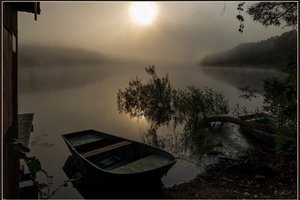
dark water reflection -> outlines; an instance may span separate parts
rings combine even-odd
[[[19,74],[20,80],[19,85],[26,84],[26,91],[19,90],[19,113],[33,112],[35,115],[34,122],[34,131],[32,134],[32,139],[31,154],[39,158],[44,169],[50,174],[54,176],[54,188],[60,185],[68,178],[66,174],[62,169],[70,153],[61,136],[63,134],[88,129],[93,129],[109,133],[137,141],[141,141],[141,133],[148,129],[148,124],[144,120],[140,120],[138,125],[136,119],[131,119],[126,115],[118,113],[116,99],[117,91],[128,85],[128,82],[137,76],[144,80],[148,80],[144,69],[148,64],[136,64],[132,64],[99,66],[96,70],[95,74],[102,74],[99,79],[92,77],[93,81],[86,83],[91,72],[78,74],[72,74],[72,71],[64,72],[69,74],[65,80],[70,82],[75,81],[81,77],[79,83],[85,84],[68,83],[60,82],[60,88],[56,90],[55,80],[50,77],[64,77],[59,71],[57,75],[53,75],[51,69],[46,70],[50,75],[46,77],[45,73],[38,73],[30,74],[37,76],[32,80],[42,80],[47,83],[45,87],[30,85],[31,78],[26,74],[27,77],[22,79],[22,74]],[[158,75],[163,75],[168,72],[170,80],[175,88],[183,88],[189,85],[194,85],[202,87],[206,86],[223,93],[225,97],[229,99],[232,105],[238,103],[252,110],[262,106],[262,97],[260,96],[255,100],[250,102],[244,101],[239,98],[239,90],[231,85],[217,78],[212,78],[205,74],[199,66],[195,65],[162,64],[156,66]],[[201,156],[195,155],[187,149],[183,150],[178,145],[180,130],[175,134],[171,128],[167,127],[161,127],[158,131],[159,136],[166,139],[166,150],[172,152],[175,156],[184,157],[200,164],[196,165],[180,159],[162,180],[164,186],[170,186],[190,180],[200,173],[204,171],[206,165],[218,162],[218,157],[209,155]],[[220,147],[221,156],[236,156],[244,149],[248,148],[247,143],[238,131],[238,127],[233,125],[229,125],[224,130],[214,134],[215,139],[221,141],[223,145]],[[85,194],[81,194],[70,185],[58,191],[53,198],[84,198]],[[92,194],[99,191],[97,190],[87,192]],[[74,70],[73,72],[82,72],[82,70]],[[146,193],[141,188],[142,194]]]
[[[76,189],[84,199],[150,199],[161,198],[162,194],[162,186],[158,184],[149,184],[145,185],[129,184],[120,185],[118,183],[111,185],[105,184],[101,185],[87,184],[83,184],[75,187]]]

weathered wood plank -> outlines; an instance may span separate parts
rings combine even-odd
[[[122,141],[111,145],[100,148],[90,151],[83,153],[82,152],[82,156],[87,157],[88,157],[98,154],[109,151],[115,149],[131,144],[133,143],[129,141]]]
[[[3,120],[4,138],[7,133],[8,133],[8,129],[13,125],[13,98],[15,97],[12,84],[12,75],[13,77],[12,70],[13,66],[12,59],[12,37],[9,32],[5,29],[3,29],[3,41],[4,39],[3,45],[3,49],[6,49],[3,53]]]
[[[29,147],[30,133],[32,132],[33,128],[33,113],[28,113],[26,114],[19,114],[18,117],[18,139],[22,141],[25,146]]]

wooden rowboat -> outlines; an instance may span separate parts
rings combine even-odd
[[[241,127],[242,133],[249,138],[256,142],[267,146],[273,148],[276,146],[275,141],[275,136],[269,133],[264,132],[260,130],[258,130],[254,128],[245,127]],[[262,113],[258,113],[258,114],[249,115],[241,116],[240,118],[249,122],[271,125],[276,126],[276,120],[271,116],[267,114]]]
[[[83,176],[88,178],[95,183],[108,182],[106,183],[123,182],[153,182],[161,179],[176,162],[176,160],[173,155],[163,150],[141,143],[93,130],[86,130],[84,131],[76,132],[62,135],[63,138],[71,152],[75,166],[79,169]]]

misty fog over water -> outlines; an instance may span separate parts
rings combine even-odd
[[[168,2],[156,2],[157,12],[151,24],[146,25],[136,24],[132,17],[132,2],[41,2],[41,13],[35,21],[27,12],[18,12],[18,113],[34,113],[33,124],[35,129],[31,134],[31,154],[41,160],[42,168],[55,177],[53,190],[68,179],[62,168],[71,153],[60,135],[83,130],[92,129],[142,142],[149,125],[145,119],[130,119],[128,114],[119,114],[117,107],[117,94],[119,89],[123,90],[130,81],[138,77],[145,83],[150,79],[144,68],[155,64],[157,76],[163,77],[168,73],[170,81],[174,89],[183,89],[191,85],[202,88],[207,87],[223,94],[229,101],[230,106],[235,107],[238,103],[240,108],[246,107],[249,112],[263,107],[263,80],[272,77],[283,77],[283,74],[275,70],[274,63],[281,66],[280,58],[291,49],[296,48],[296,34],[287,42],[286,38],[279,37],[292,27],[279,28],[275,26],[266,27],[254,21],[246,12],[242,13],[245,21],[245,31],[242,35],[238,30],[241,24],[237,18],[239,2],[196,1]],[[162,147],[176,157],[187,154],[200,166],[178,159],[176,164],[161,180],[166,187],[192,180],[196,175],[202,173],[205,166],[216,162],[217,156],[236,157],[251,146],[239,132],[239,125],[227,123],[211,135],[223,147],[219,155],[195,155],[180,148],[182,141],[176,141],[171,123],[170,127],[163,126],[158,129],[158,135],[163,138],[166,145]],[[68,198],[73,199],[86,198],[70,185],[58,190],[54,197],[59,199]],[[258,91],[258,97],[251,101],[240,98],[239,88],[249,86]],[[253,4],[255,2],[245,2],[245,8]],[[180,134],[184,131],[179,128],[175,130]],[[196,63],[201,63],[208,66],[201,66]],[[271,66],[266,68],[258,65]]]
[[[56,66],[57,67],[43,67],[21,68],[19,71],[19,113],[34,112],[34,131],[32,134],[32,154],[37,156],[50,174],[54,174],[54,183],[59,185],[67,177],[61,168],[70,152],[60,136],[63,134],[88,129],[93,129],[117,135],[134,140],[141,141],[142,132],[146,130],[148,126],[144,119],[141,119],[138,124],[136,119],[130,119],[128,115],[124,114],[119,114],[117,108],[117,95],[118,89],[124,89],[133,78],[140,77],[144,83],[149,79],[144,68],[150,64],[143,63],[128,63],[124,64],[102,64],[91,66],[77,66],[73,68]],[[238,82],[233,79],[239,79],[249,83],[252,76],[248,76],[241,70],[229,68],[207,67],[201,67],[197,65],[171,64],[155,64],[158,76],[163,76],[168,72],[170,81],[175,88],[184,88],[189,85],[211,88],[222,93],[229,101],[232,106],[239,102],[241,106],[246,106],[250,110],[254,110],[261,107],[263,100],[261,96],[251,101],[244,101],[238,97],[240,93],[236,87]],[[193,178],[197,171],[196,166],[184,165],[190,170],[183,177],[169,176],[164,183],[166,185],[171,185],[178,182]],[[259,70],[259,76],[254,77],[257,83],[258,78],[265,77],[275,74],[273,70]],[[67,188],[57,194],[60,198],[65,193],[68,197],[79,194],[73,193],[72,188]],[[171,132],[171,129],[165,128],[160,128],[159,134],[167,134]],[[254,72],[259,69],[252,69],[252,74],[258,74]],[[230,83],[229,79],[235,83]],[[68,194],[68,190],[72,191]],[[181,173],[176,172],[177,175]]]

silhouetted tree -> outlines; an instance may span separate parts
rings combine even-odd
[[[120,113],[126,113],[130,115],[130,117],[144,117],[150,124],[150,128],[146,135],[153,144],[157,146],[159,142],[157,138],[156,130],[163,125],[168,125],[173,120],[175,127],[178,125],[183,125],[184,129],[184,133],[188,136],[192,136],[200,133],[202,129],[209,127],[211,122],[231,122],[242,126],[246,126],[273,133],[275,132],[275,127],[245,121],[240,119],[232,114],[228,116],[230,109],[227,99],[221,94],[208,88],[200,88],[193,86],[189,86],[185,89],[182,90],[173,88],[169,80],[167,75],[164,77],[158,77],[153,66],[146,67],[146,72],[150,75],[151,79],[148,83],[143,84],[141,79],[137,78],[129,82],[129,86],[124,89],[118,91],[117,98],[118,109]]]
[[[150,82],[146,84],[142,84],[141,79],[137,78],[129,82],[129,86],[124,89],[124,91],[120,90],[118,91],[117,98],[118,109],[120,113],[128,113],[132,119],[133,116],[137,118],[144,117],[150,124],[150,128],[146,135],[153,144],[157,146],[159,142],[156,133],[157,127],[164,125],[168,125],[172,117],[174,111],[172,108],[172,96],[173,90],[170,82],[167,75],[161,78],[156,75],[155,68],[154,66],[149,66],[146,71],[151,77]]]

